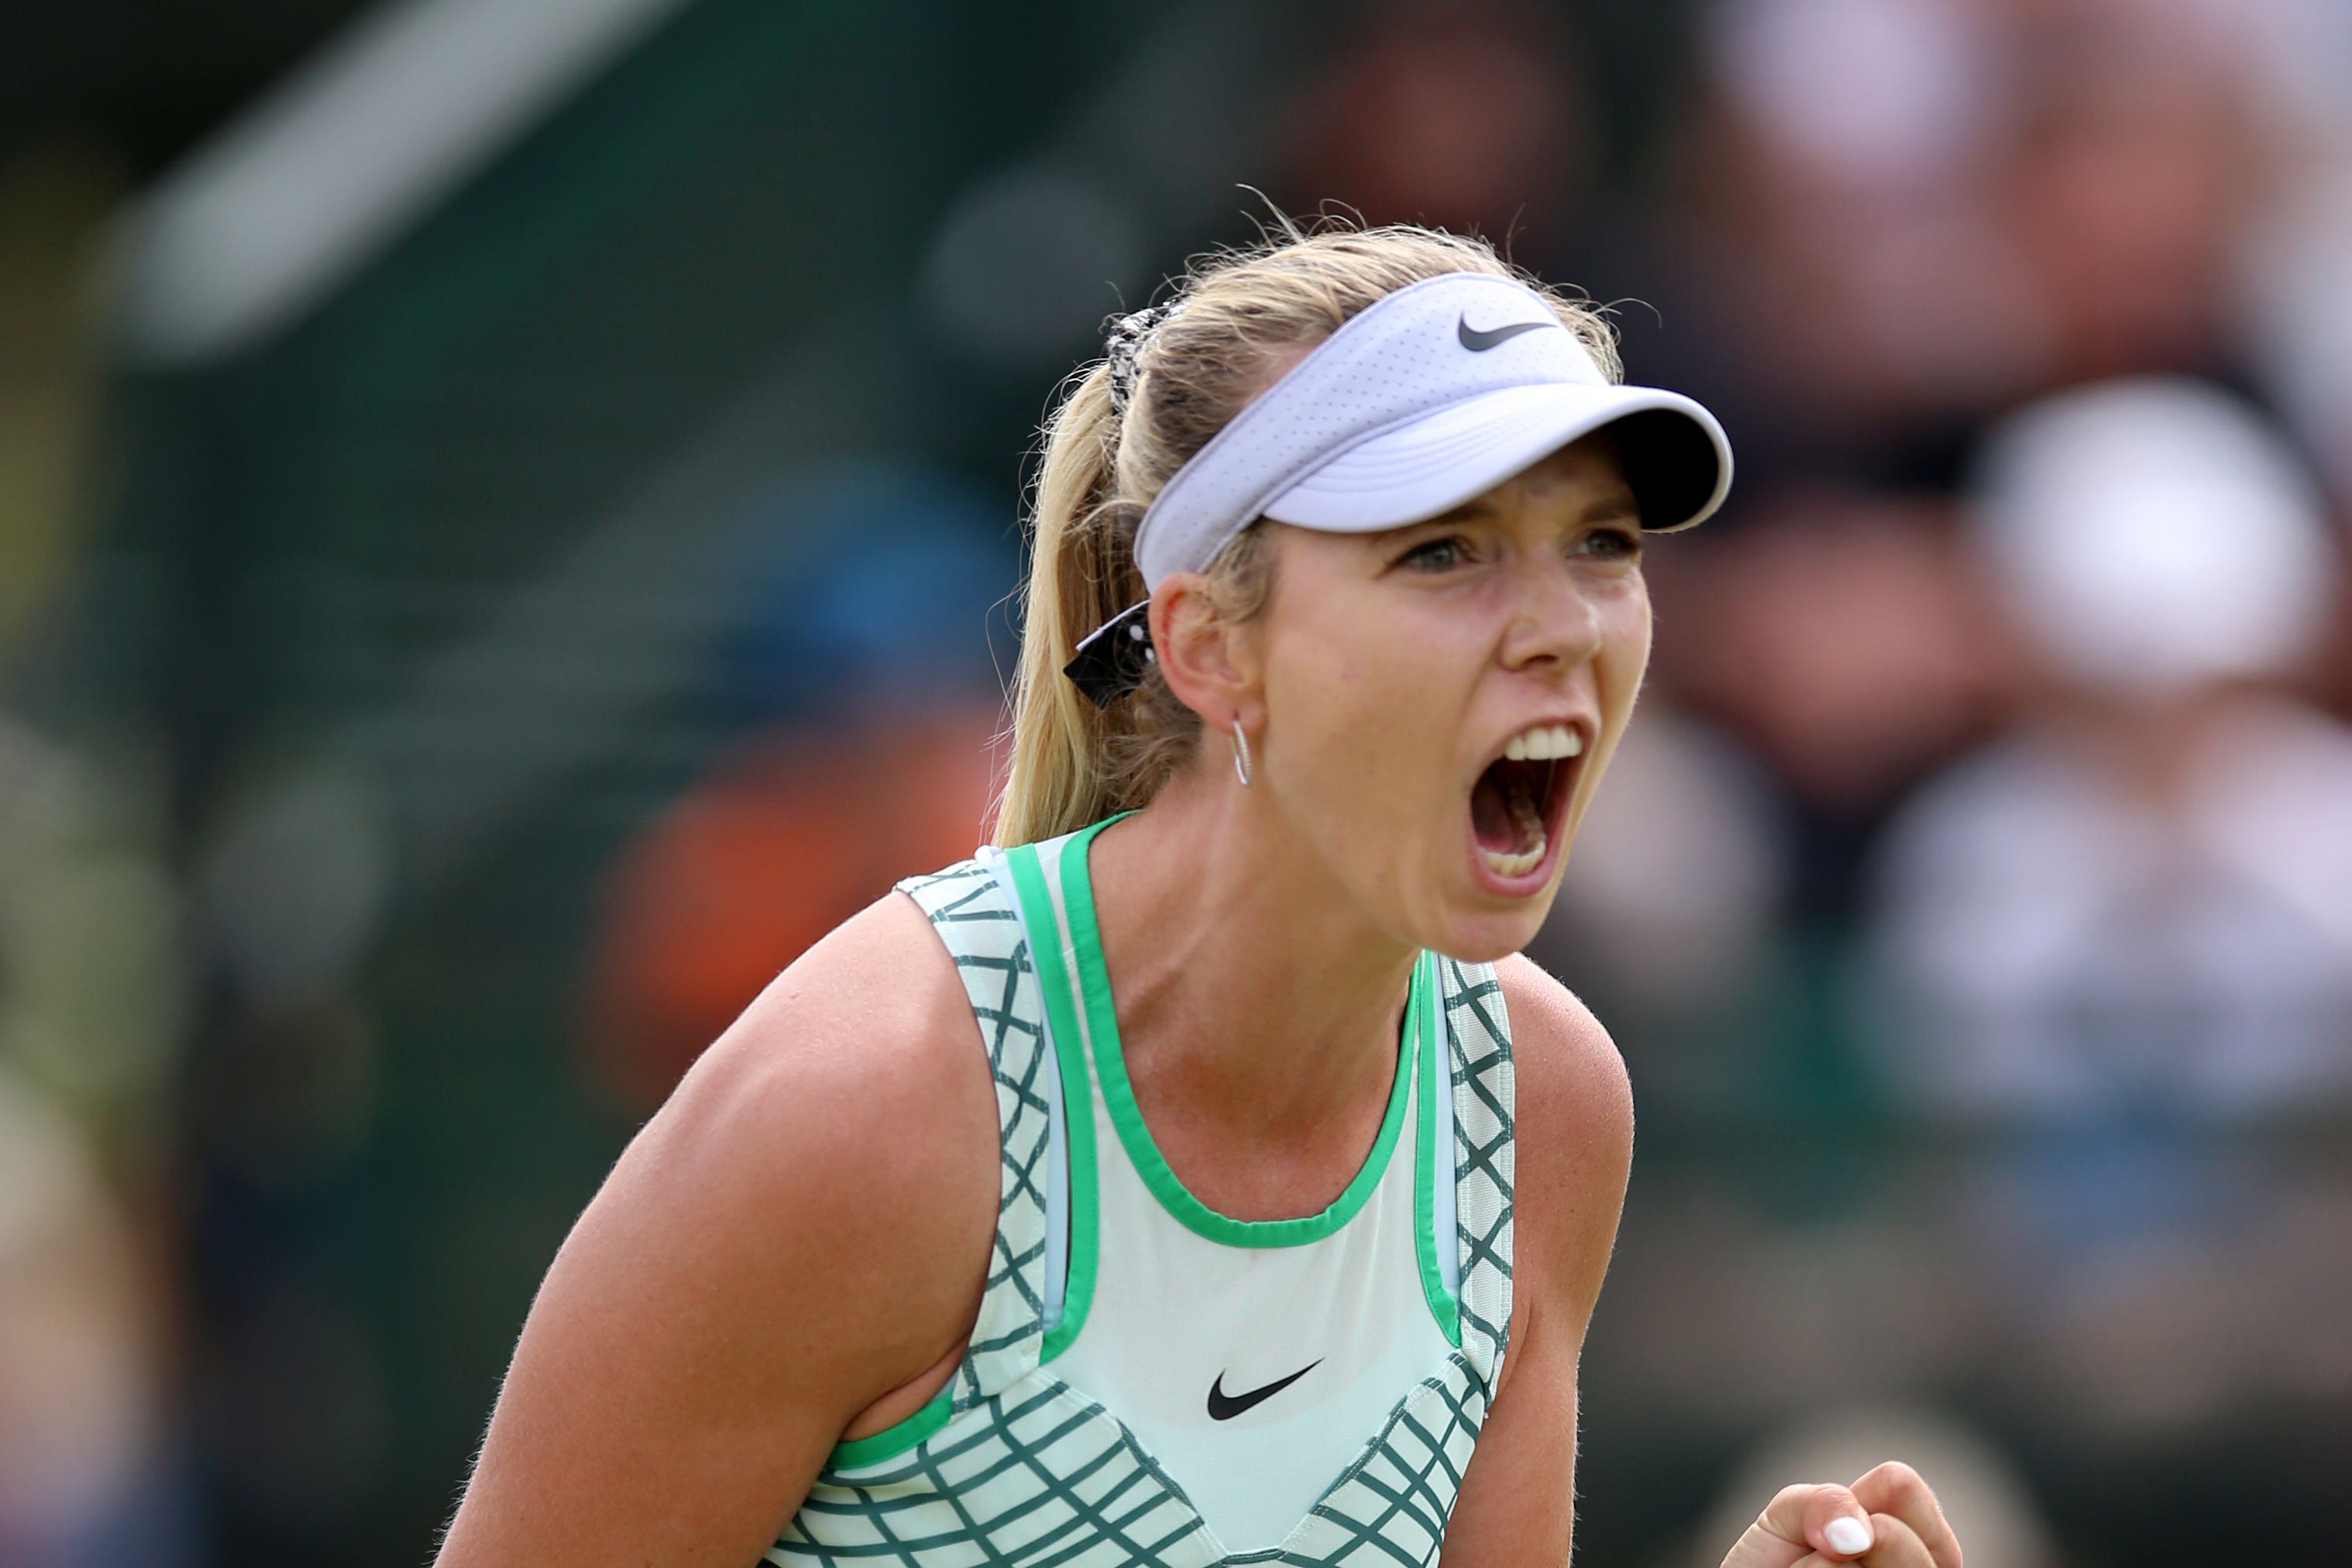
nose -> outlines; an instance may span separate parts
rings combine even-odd
[[[1534,562],[1515,574],[1514,593],[1501,647],[1502,661],[1507,668],[1538,675],[1558,675],[1590,663],[1601,649],[1601,618],[1586,585],[1564,561]]]

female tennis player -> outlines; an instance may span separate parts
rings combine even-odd
[[[1605,325],[1467,240],[1410,227],[1301,236],[1201,265],[1169,307],[1128,317],[1053,417],[1040,477],[1012,767],[992,848],[886,896],[794,963],[701,1060],[625,1153],[558,1256],[530,1314],[472,1480],[440,1553],[444,1568],[699,1563],[1034,1564],[1397,1563],[1557,1568],[1570,1554],[1578,1353],[1612,1246],[1629,1163],[1633,1115],[1623,1066],[1592,1016],[1517,952],[1546,917],[1570,840],[1631,714],[1651,640],[1643,536],[1700,521],[1729,486],[1729,448],[1706,411],[1675,394],[1620,385]],[[1853,1483],[1784,1491],[1730,1552],[1732,1568],[1959,1568],[1959,1550],[1917,1476],[1888,1465]]]

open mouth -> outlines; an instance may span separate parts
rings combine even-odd
[[[1562,827],[1566,799],[1584,748],[1581,731],[1569,725],[1536,725],[1510,738],[1504,754],[1481,772],[1471,791],[1470,816],[1477,858],[1496,880],[1519,883],[1544,868]]]

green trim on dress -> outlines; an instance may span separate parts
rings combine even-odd
[[[947,1425],[952,1414],[954,1379],[953,1375],[919,1410],[886,1428],[865,1436],[838,1442],[827,1458],[826,1468],[836,1470],[866,1466],[893,1458],[914,1448]]]
[[[1462,1339],[1459,1302],[1444,1283],[1435,1231],[1435,1173],[1441,1164],[1448,1181],[1454,1180],[1454,1151],[1436,1149],[1438,1095],[1451,1093],[1448,1057],[1438,1006],[1421,1008],[1423,1028],[1420,1045],[1421,1080],[1417,1095],[1417,1164],[1414,1187],[1416,1249],[1423,1294],[1436,1322],[1450,1344],[1459,1350]],[[1433,993],[1436,984],[1436,961],[1425,952],[1415,969],[1416,995],[1424,985]],[[1459,1245],[1456,1237],[1446,1237],[1445,1244]]]
[[[1006,851],[1007,861],[1022,902],[1033,967],[1038,975],[1047,1014],[1048,1034],[1058,1070],[1068,1161],[1069,1228],[1067,1267],[1059,1319],[1047,1324],[1040,1354],[1040,1364],[1053,1361],[1076,1340],[1090,1307],[1097,1267],[1097,1179],[1092,1100],[1072,984],[1061,948],[1060,929],[1036,847],[1029,844]],[[1082,839],[1063,847],[1066,857]]]
[[[1316,1215],[1269,1221],[1237,1220],[1211,1208],[1187,1191],[1160,1152],[1139,1110],[1125,1067],[1113,1000],[1100,942],[1088,861],[1091,842],[1108,821],[1080,831],[1062,849],[1060,878],[1085,1003],[1096,1073],[1110,1119],[1137,1172],[1162,1206],[1182,1226],[1213,1242],[1244,1248],[1300,1246],[1333,1235],[1356,1215],[1376,1188],[1399,1140],[1411,1089],[1416,1037],[1422,1031],[1421,1018],[1434,1008],[1419,984],[1410,986],[1390,1100],[1379,1134],[1363,1166],[1332,1204]]]

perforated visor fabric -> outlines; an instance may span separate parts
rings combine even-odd
[[[1367,531],[1419,520],[1450,509],[1558,447],[1603,426],[1617,439],[1647,528],[1663,531],[1702,521],[1728,492],[1731,450],[1717,422],[1696,401],[1663,390],[1614,385],[1539,294],[1515,280],[1488,273],[1456,273],[1406,287],[1356,315],[1231,421],[1167,483],[1138,527],[1138,561],[1150,585],[1173,572],[1202,569],[1238,530],[1263,515],[1326,531]]]

